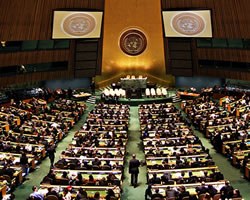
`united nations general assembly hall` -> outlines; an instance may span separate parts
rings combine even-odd
[[[250,11],[250,0],[8,0],[0,0],[0,196],[0,200],[250,200]]]

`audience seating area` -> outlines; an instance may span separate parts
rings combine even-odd
[[[245,173],[246,178],[250,179],[249,173],[250,153],[250,129],[249,125],[250,109],[250,96],[244,95],[239,98],[231,96],[226,96],[220,99],[219,103],[215,103],[207,98],[209,97],[204,97],[199,99],[193,100],[187,102],[183,102],[183,108],[189,118],[193,121],[195,126],[201,130],[211,141],[217,151],[225,155],[231,160],[233,165],[242,169]]]
[[[28,175],[31,171],[36,169],[37,164],[41,162],[46,157],[49,144],[57,144],[68,132],[80,118],[85,109],[85,106],[76,104],[76,102],[60,99],[55,101],[55,105],[60,105],[56,111],[52,110],[54,103],[49,107],[46,101],[34,98],[32,99],[17,102],[11,101],[10,105],[0,107],[0,119],[1,123],[0,132],[0,172],[1,190],[2,198],[7,193],[11,193],[15,188],[22,183],[24,179],[23,177]],[[60,109],[65,105],[67,110]],[[74,111],[69,111],[72,106]]]
[[[176,199],[180,200],[187,199],[216,199],[223,198],[236,197],[237,188],[229,194],[225,191],[232,187],[230,186],[229,182],[225,180],[209,154],[209,150],[205,149],[198,137],[194,136],[189,123],[181,114],[172,103],[166,103],[164,104],[140,105],[139,110],[141,125],[142,136],[144,145],[144,149],[146,157],[146,164],[148,171],[148,184],[152,185],[153,192],[152,199]]]
[[[119,199],[120,195],[120,187],[122,183],[123,167],[124,157],[126,153],[125,147],[127,142],[127,136],[129,116],[129,106],[125,105],[112,105],[98,104],[88,115],[86,121],[83,125],[81,130],[77,131],[74,136],[72,142],[64,152],[60,155],[60,159],[56,162],[55,166],[42,181],[40,187],[39,191],[46,195],[51,187],[56,192],[57,200],[62,195],[61,192],[63,188],[72,194],[72,199],[78,198],[82,190],[85,192],[85,198],[93,198],[98,192],[102,198],[108,196],[112,196],[112,199]],[[69,189],[69,184],[71,188]]]

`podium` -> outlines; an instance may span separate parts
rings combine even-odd
[[[142,89],[145,89],[147,86],[147,78],[142,78],[142,77],[140,78],[121,78],[120,82],[121,84],[121,88],[126,90],[126,97],[132,99],[138,99],[142,98]]]
[[[124,89],[139,89],[146,88],[147,84],[147,78],[135,78],[131,79],[125,78],[121,78],[121,87]]]
[[[141,99],[142,97],[142,89],[126,89],[126,97],[130,99]]]

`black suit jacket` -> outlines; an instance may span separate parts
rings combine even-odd
[[[129,173],[139,173],[139,168],[140,164],[139,160],[135,159],[131,159],[129,163]]]

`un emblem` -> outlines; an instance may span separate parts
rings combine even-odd
[[[147,40],[145,34],[141,31],[137,29],[130,29],[124,32],[123,32],[120,38],[119,45],[120,43],[120,48],[124,53],[129,55],[131,56],[135,56],[139,55],[144,52],[147,46]]]

